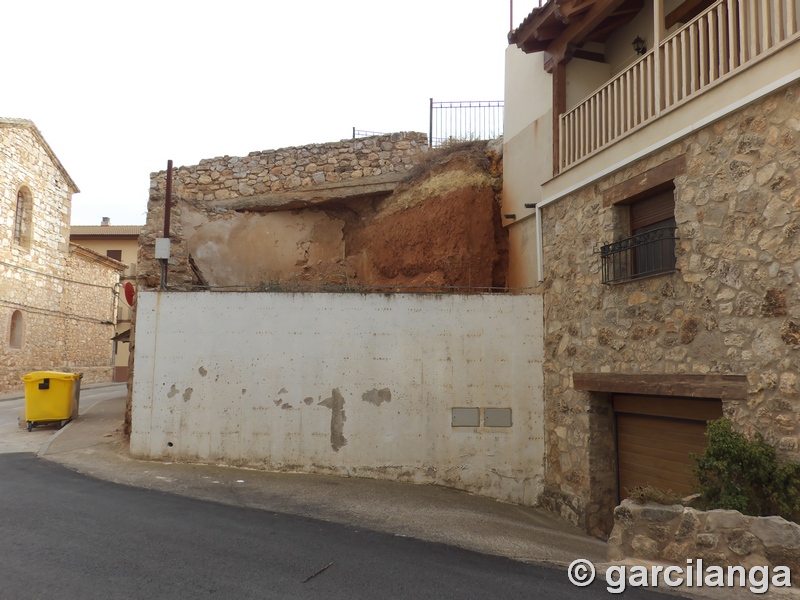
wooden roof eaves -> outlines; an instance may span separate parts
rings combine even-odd
[[[529,41],[537,39],[535,33],[549,18],[555,16],[556,7],[555,2],[552,0],[541,7],[534,8],[530,14],[525,18],[518,28],[510,32],[508,37],[509,43],[516,44],[519,48],[524,50],[524,45]]]

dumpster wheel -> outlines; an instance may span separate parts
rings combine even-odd
[[[30,432],[31,432],[33,427],[34,427],[34,423],[31,421],[27,421],[27,431]]]

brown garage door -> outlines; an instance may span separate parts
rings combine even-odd
[[[659,396],[614,395],[614,409],[616,417],[620,499],[627,497],[627,490],[637,486],[650,485],[680,494],[691,494],[693,482],[691,453],[702,454],[706,444],[706,421],[722,417],[721,400],[666,397]]]

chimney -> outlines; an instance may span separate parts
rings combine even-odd
[[[110,224],[110,218],[108,217],[103,217],[102,219],[101,226],[109,226]]]

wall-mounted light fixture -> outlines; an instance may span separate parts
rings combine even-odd
[[[647,51],[646,47],[645,42],[641,37],[637,35],[637,37],[633,40],[632,45],[634,49],[638,55],[644,55]]]
[[[502,216],[506,219],[512,220],[516,219],[516,214],[514,213],[512,214],[505,214]]]

